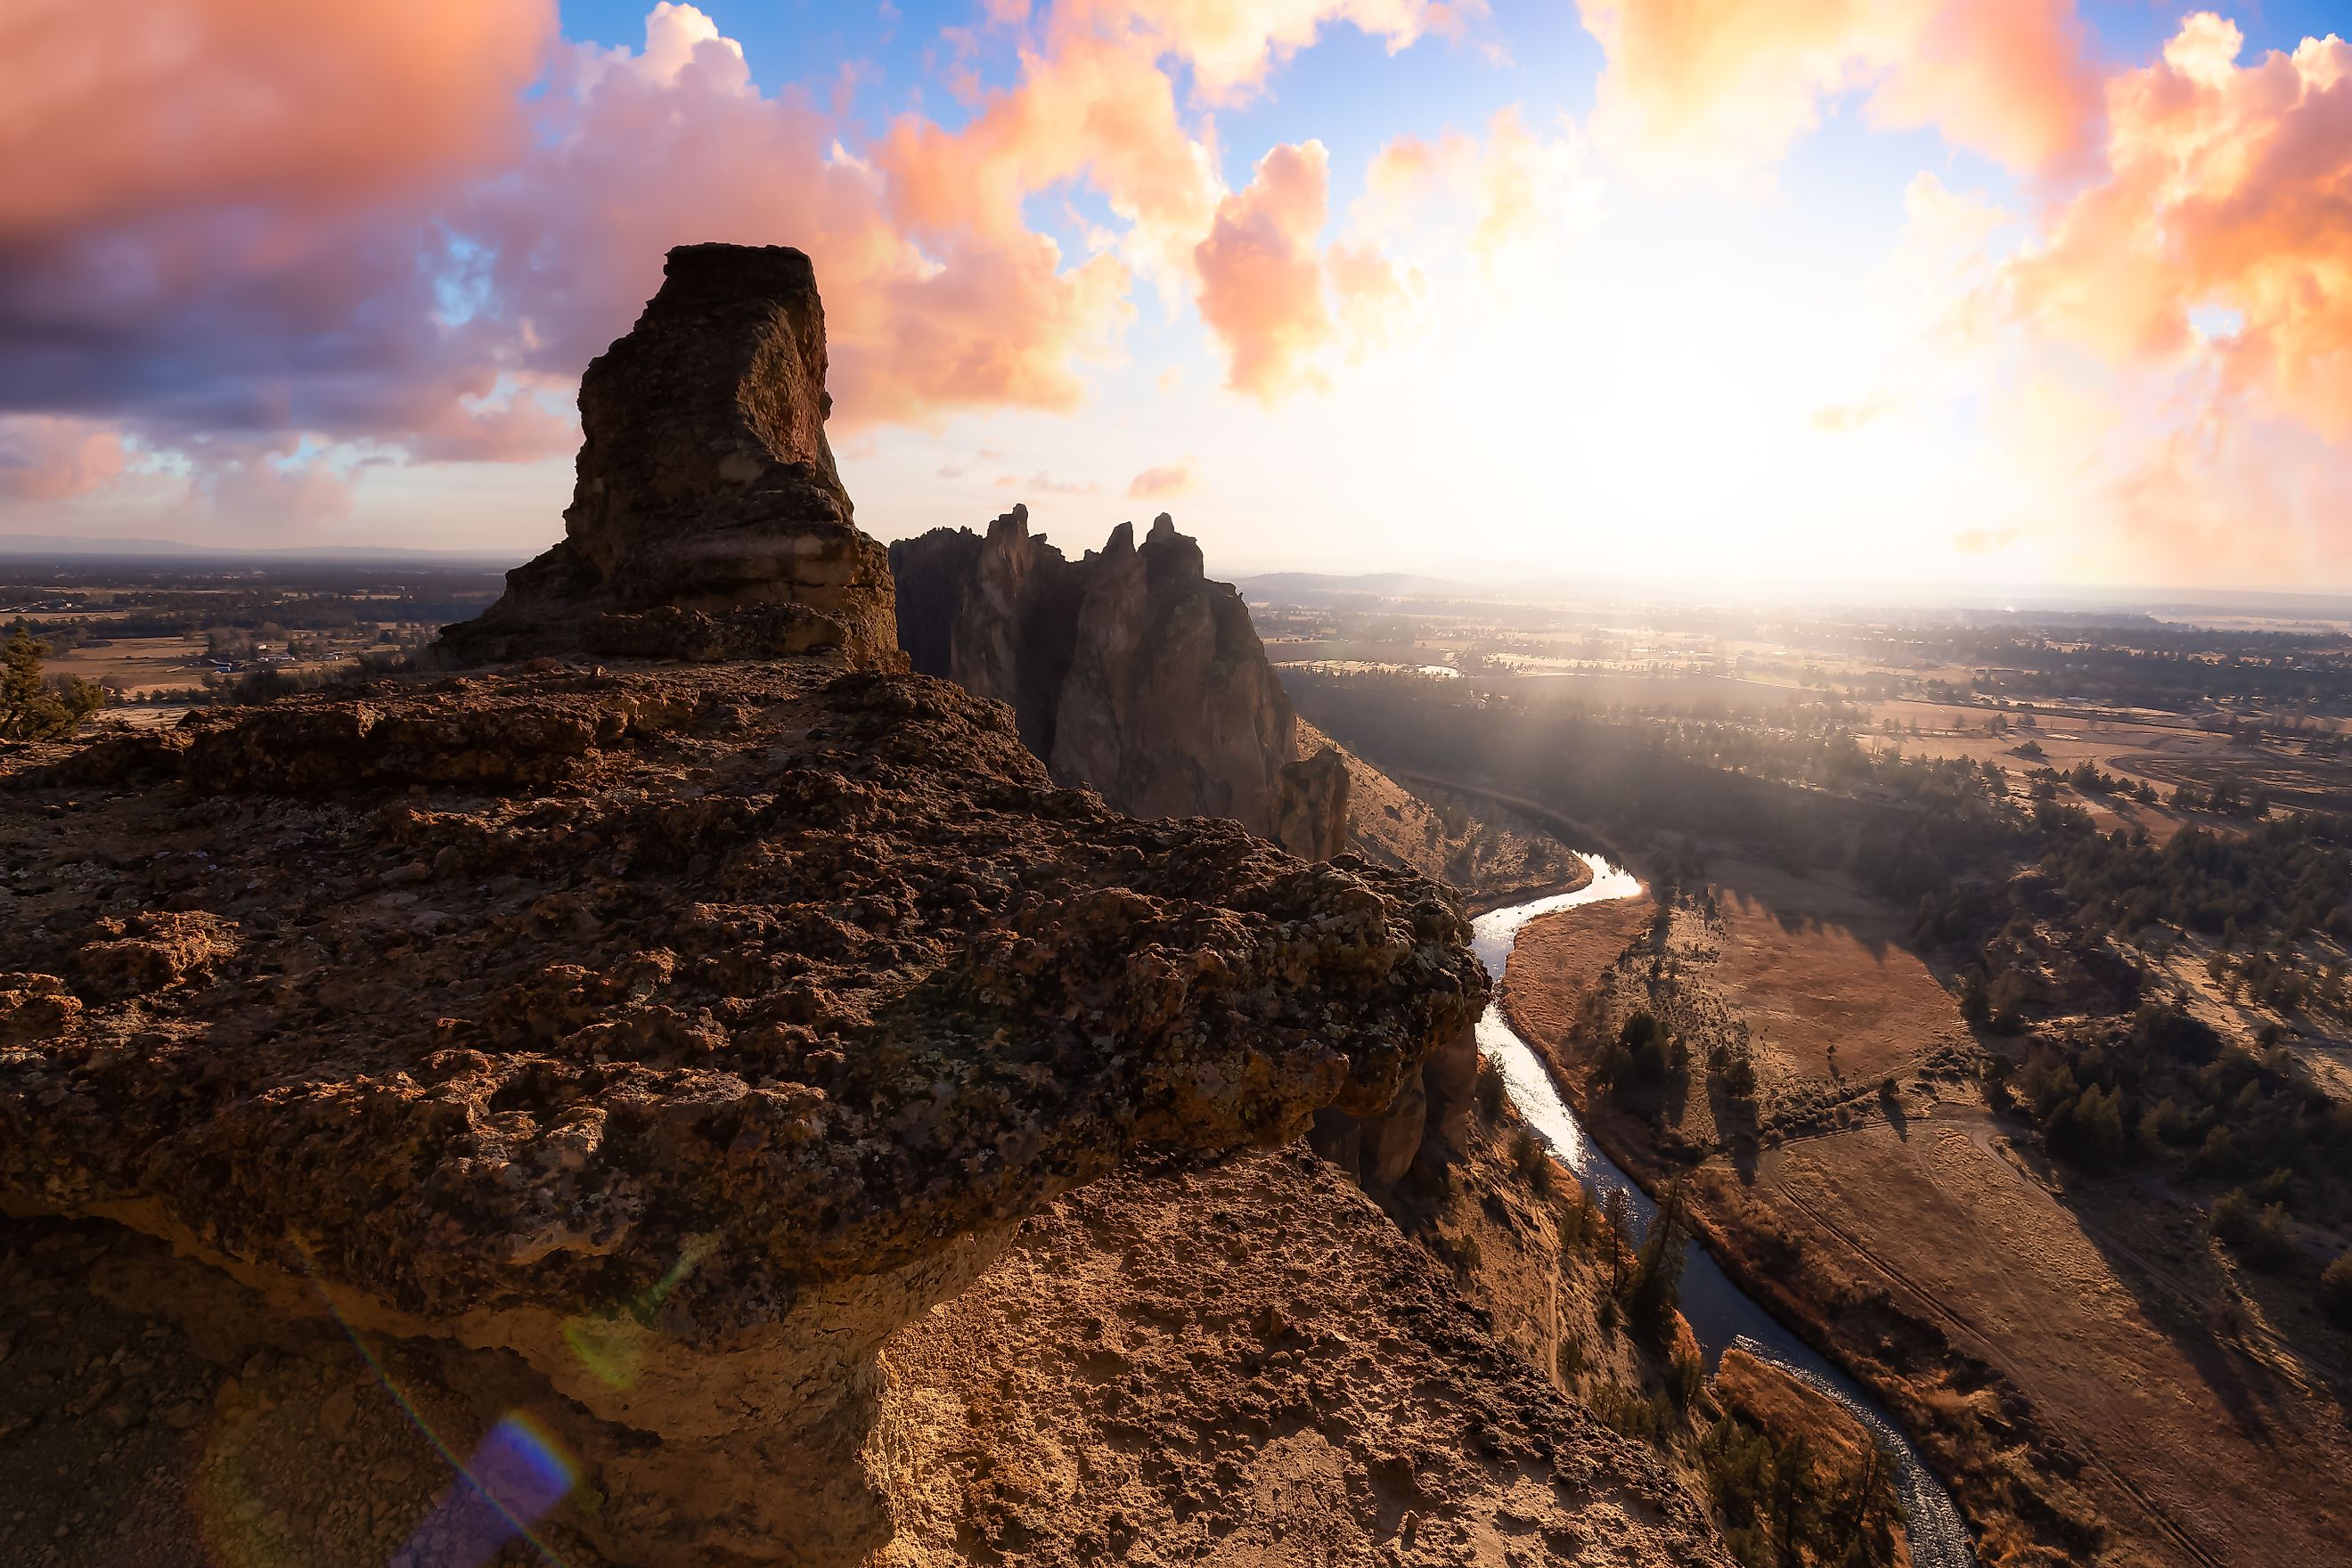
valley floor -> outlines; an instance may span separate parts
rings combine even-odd
[[[1571,910],[1523,932],[1506,983],[1505,1004],[1519,1031],[1550,1058],[1597,1139],[1648,1184],[1686,1176],[1725,1264],[1888,1399],[1958,1489],[1992,1562],[2313,1565],[2352,1563],[2352,1456],[2342,1385],[2331,1384],[2332,1330],[2273,1321],[2214,1247],[2199,1214],[2117,1175],[2090,1181],[2044,1163],[2022,1130],[1996,1121],[1955,1061],[1968,1042],[1950,995],[1895,937],[1892,917],[1833,878],[1801,879],[1736,864],[1724,866],[1715,913],[1678,908],[1662,942],[1627,911]],[[1704,1063],[1628,1110],[1592,1082],[1590,1050],[1637,1005],[1651,1007],[1701,1055],[1708,1039],[1736,1032],[1751,1047],[1760,1088],[1753,1112],[1708,1092]]]

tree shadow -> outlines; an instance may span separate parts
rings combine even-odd
[[[2144,1320],[2167,1338],[2223,1410],[2241,1436],[2269,1448],[2299,1447],[2315,1422],[2352,1422],[2352,1380],[2319,1332],[2303,1331],[2292,1310],[2293,1289],[2285,1280],[2225,1268],[2202,1247],[2160,1250],[2147,1240],[2123,1234],[2128,1222],[2152,1217],[2147,1205],[2171,1203],[2130,1170],[2092,1174],[2011,1140],[2011,1147],[2105,1263],[2110,1277],[2131,1295]],[[2306,1374],[2294,1377],[2273,1363],[2284,1351]],[[2204,1232],[2200,1215],[2190,1236]]]

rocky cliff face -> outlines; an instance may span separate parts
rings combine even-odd
[[[561,651],[707,661],[833,649],[862,668],[898,664],[893,594],[884,549],[857,530],[824,434],[826,356],[822,306],[808,258],[793,249],[698,244],[669,252],[662,286],[630,332],[588,365],[579,395],[583,437],[563,542],[509,575],[508,592],[478,621],[448,628],[443,645],[453,659],[478,662]]]
[[[890,547],[902,642],[917,668],[1013,705],[1022,738],[1061,782],[1092,786],[1120,809],[1150,816],[1224,816],[1307,858],[1328,858],[1345,846],[1348,775],[1336,758],[1297,759],[1296,719],[1234,588],[1205,578],[1200,546],[1161,514],[1139,547],[1131,525],[1120,524],[1102,549],[1073,563],[1029,529],[1026,509],[1015,507],[979,538],[967,530],[941,530]]]
[[[459,677],[385,680],[107,742],[14,778],[0,803],[0,1209],[12,1215],[100,1216],[168,1241],[290,1320],[324,1315],[417,1355],[484,1424],[522,1412],[568,1451],[584,1484],[544,1529],[625,1564],[850,1563],[887,1538],[891,1516],[871,1472],[884,1338],[971,1281],[1042,1205],[1137,1157],[1288,1141],[1322,1108],[1375,1114],[1442,1043],[1463,1038],[1487,990],[1453,894],[1409,873],[1298,860],[1231,823],[1138,821],[1050,778],[1003,708],[898,664],[883,554],[853,527],[823,439],[821,312],[796,252],[676,251],[662,292],[583,386],[588,441],[564,543],[515,575],[497,611],[447,638],[458,658],[532,653],[522,665]],[[1155,540],[1124,567],[1143,618],[1088,622],[1087,658],[1103,672],[1103,733],[1123,736],[1163,670],[1247,682],[1225,596],[1197,593],[1198,553]],[[1110,648],[1163,616],[1186,622],[1184,665]],[[1287,732],[1243,704],[1229,756]],[[1017,606],[1034,590],[982,575],[977,591]],[[995,668],[1026,692],[1020,638]]]

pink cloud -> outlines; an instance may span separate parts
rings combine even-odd
[[[58,500],[94,490],[121,475],[129,456],[121,433],[92,421],[36,415],[0,418],[0,497],[16,500]]]
[[[1082,0],[1035,11],[996,5],[988,23],[1022,52],[1012,87],[971,97],[975,112],[952,131],[912,114],[853,153],[835,114],[801,93],[762,94],[732,40],[707,15],[669,0],[652,7],[642,49],[603,49],[556,37],[553,0],[418,0],[400,5],[326,6],[302,0],[87,0],[37,7],[0,24],[0,412],[96,421],[199,468],[249,448],[379,454],[417,461],[509,461],[569,449],[577,430],[566,405],[583,364],[626,326],[657,281],[663,251],[687,238],[796,244],[814,256],[827,299],[840,417],[847,424],[930,423],[960,409],[1075,407],[1086,391],[1083,365],[1116,352],[1139,275],[1172,297],[1214,299],[1220,320],[1249,337],[1241,374],[1259,396],[1302,384],[1319,273],[1309,227],[1286,226],[1299,193],[1259,191],[1228,209],[1206,122],[1178,100],[1180,66],[1196,94],[1244,93],[1330,25],[1350,24],[1399,49],[1431,33],[1457,33],[1477,6],[1425,0]],[[1315,289],[1293,295],[1290,329],[1224,286],[1249,235],[1295,247],[1318,275]],[[1023,215],[1029,196],[1062,184],[1099,192],[1122,226],[1072,257]],[[1363,258],[1334,268],[1342,299],[1379,295],[1380,279]],[[228,488],[307,468],[236,468]],[[1204,254],[1227,270],[1210,281],[1196,269]]]
[[[1201,316],[1229,350],[1227,386],[1269,402],[1326,379],[1313,360],[1337,332],[1324,293],[1323,271],[1312,244],[1327,216],[1328,153],[1319,142],[1277,146],[1258,162],[1251,185],[1220,202],[1213,227],[1195,250]]]
[[[2210,12],[2187,16],[2157,63],[2117,75],[2108,85],[2107,174],[2066,203],[2037,243],[2007,268],[2005,278],[2019,319],[2124,362],[2179,366],[2213,362],[2226,388],[2264,411],[2297,419],[2336,439],[2352,434],[2352,43],[2317,38],[2240,66],[2242,39],[2235,25]],[[2199,311],[2233,318],[2234,331],[2200,331]]]
[[[1200,478],[1198,458],[1188,455],[1178,462],[1148,468],[1130,479],[1127,493],[1130,499],[1157,499],[1181,497],[1192,493],[1198,486]]]
[[[167,209],[194,211],[223,203],[261,203],[309,211],[352,210],[484,164],[514,147],[524,125],[518,94],[534,79],[555,36],[554,0],[404,0],[399,5],[318,5],[310,0],[32,0],[0,26],[0,236],[20,244]]]
[[[1824,102],[1867,89],[1870,116],[1882,125],[1934,125],[1952,144],[1972,148],[2026,172],[2065,173],[2075,168],[2089,146],[2097,115],[2097,79],[2084,52],[2084,31],[2073,0],[1885,0],[1866,4],[1794,0],[1578,0],[1580,16],[1607,55],[1593,121],[1601,136],[1626,161],[1672,177],[1735,184],[1757,179],[1820,121]]]

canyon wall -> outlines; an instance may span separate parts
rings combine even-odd
[[[1298,759],[1296,719],[1235,588],[1206,578],[1200,546],[1161,513],[1139,546],[1131,524],[1119,524],[1103,548],[1073,562],[1030,529],[1024,506],[993,520],[985,536],[943,528],[890,547],[901,643],[917,668],[1013,705],[1021,736],[1060,783],[1093,787],[1116,807],[1142,816],[1225,816],[1307,858],[1327,859],[1345,847],[1348,776],[1336,755]]]

